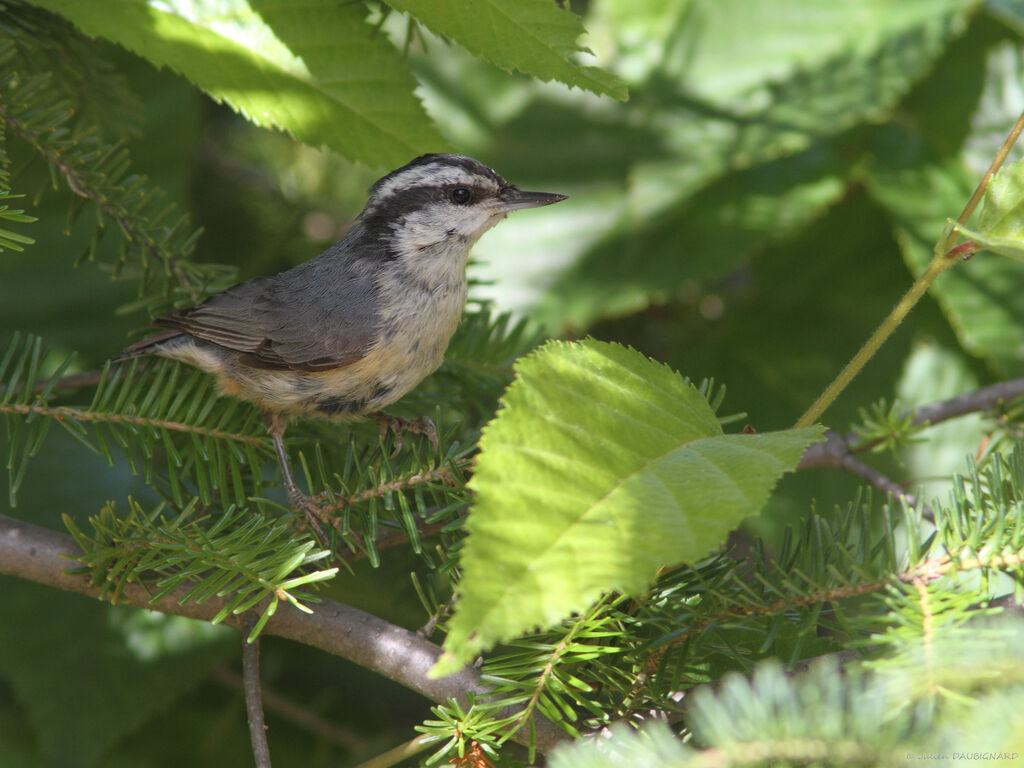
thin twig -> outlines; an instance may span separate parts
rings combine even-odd
[[[271,768],[271,762],[262,702],[259,657],[259,646],[260,640],[258,636],[250,640],[250,636],[257,623],[256,617],[250,613],[244,616],[242,622],[242,642],[243,684],[250,738],[256,768]]]
[[[887,340],[922,297],[938,276],[956,263],[956,258],[950,258],[950,252],[954,247],[958,234],[953,227],[947,226],[937,242],[934,255],[924,271],[860,349],[795,424],[795,428],[807,427],[815,422],[868,362],[883,343]],[[988,170],[975,189],[957,220],[961,224],[965,223],[978,205],[993,174],[998,171],[1024,127],[1024,113],[1022,113],[1001,146]]]
[[[917,425],[933,425],[967,414],[991,410],[1024,395],[1024,378],[1019,378],[971,391],[945,400],[912,409],[913,423]]]
[[[1018,118],[1011,130],[996,154],[992,162],[971,196],[961,213],[956,220],[958,224],[963,225],[967,223],[982,198],[992,176],[1000,169],[1013,146],[1024,129],[1024,112]],[[946,250],[953,245],[950,241]]]
[[[0,413],[14,413],[22,415],[37,415],[54,418],[59,421],[67,419],[80,422],[97,422],[129,425],[202,435],[208,437],[244,443],[265,448],[268,442],[266,438],[245,435],[219,430],[210,429],[196,425],[173,421],[147,418],[115,413],[90,411],[64,406],[55,407],[35,405],[11,404],[0,404]]]
[[[346,750],[353,750],[365,742],[351,730],[343,728],[324,719],[283,695],[263,685],[262,694],[264,709],[275,716],[296,726],[319,738]],[[244,679],[233,670],[226,667],[220,667],[214,671],[214,677],[217,682],[226,687],[244,694]]]
[[[865,452],[877,445],[879,441],[865,441],[853,432],[843,434],[828,429],[825,440],[809,446],[803,455],[797,469],[802,470],[819,467],[831,467],[845,469],[863,477],[876,486],[906,500],[910,506],[918,507],[926,519],[932,520],[933,516],[927,507],[919,506],[916,499],[900,486],[852,457],[856,454]],[[989,411],[1024,396],[1024,377],[982,388],[910,410],[906,414],[915,426],[930,426],[968,414]]]
[[[319,510],[327,514],[340,511],[348,506],[382,496],[392,492],[406,490],[421,484],[443,481],[454,485],[448,466],[442,466],[388,482],[359,492],[348,496],[334,496],[329,502],[322,505]],[[473,459],[460,459],[450,466],[461,471],[473,465]]]
[[[33,386],[33,391],[38,394],[49,388],[53,391],[57,391],[94,386],[101,381],[103,374],[102,370],[94,370],[66,376],[56,380],[48,379],[41,379],[36,381]],[[13,394],[19,394],[23,388],[19,385],[14,387]],[[0,392],[4,391],[4,387],[0,387]]]
[[[844,435],[832,430],[826,430],[824,442],[815,443],[806,450],[796,470],[826,467],[843,469],[863,478],[876,487],[903,500],[911,507],[917,508],[923,518],[934,522],[934,512],[929,508],[920,504],[917,498],[883,474],[855,458],[854,454],[868,448],[856,444],[857,438],[855,434]]]

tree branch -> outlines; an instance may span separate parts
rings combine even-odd
[[[808,446],[796,470],[824,467],[841,468],[863,477],[873,485],[907,501],[910,506],[918,507],[926,519],[932,519],[932,512],[926,507],[919,507],[918,500],[893,481],[854,458],[855,454],[866,452],[876,445],[878,441],[864,441],[853,432],[843,434],[833,430],[827,430],[825,441]],[[982,388],[947,399],[915,408],[908,412],[915,426],[930,426],[968,414],[987,411],[1024,395],[1024,377]]]
[[[251,613],[243,616],[243,647],[242,651],[243,669],[243,686],[251,744],[257,768],[272,768],[263,709],[259,657],[260,638],[256,637],[250,640],[249,636],[256,625],[256,619]]]
[[[266,712],[301,729],[318,738],[330,742],[343,749],[353,750],[363,745],[363,739],[352,730],[328,721],[306,708],[263,684],[261,692],[261,697]],[[244,678],[233,670],[225,666],[214,670],[214,677],[220,685],[244,695]]]
[[[468,692],[485,698],[490,690],[482,684],[479,670],[467,667],[452,675],[438,679],[429,678],[428,673],[441,654],[441,648],[412,632],[372,615],[335,601],[325,599],[314,606],[314,614],[307,614],[283,603],[264,629],[264,633],[294,640],[349,660],[400,684],[439,704],[453,698],[465,703]],[[100,589],[81,576],[66,574],[64,570],[74,566],[75,556],[81,551],[71,536],[0,515],[0,574],[18,577],[91,597],[98,597]],[[141,584],[128,584],[121,593],[122,603],[163,613],[210,621],[226,602],[214,597],[202,603],[179,604],[179,599],[190,588],[187,584],[154,603]],[[546,752],[569,736],[548,720],[535,716],[537,750]],[[223,622],[240,630],[243,617],[230,615]],[[515,739],[526,742],[529,734],[525,733]]]
[[[916,408],[911,411],[914,425],[932,425],[964,415],[977,412],[986,411],[1024,395],[1024,377],[996,384],[966,393],[941,401]]]
[[[866,449],[850,443],[858,438],[852,432],[844,435],[832,430],[826,430],[825,441],[813,444],[806,450],[796,470],[801,470],[820,467],[830,467],[843,469],[861,477],[871,484],[905,501],[909,506],[917,508],[925,519],[934,521],[934,514],[932,510],[920,504],[917,498],[902,487],[878,471],[855,458],[855,453]]]

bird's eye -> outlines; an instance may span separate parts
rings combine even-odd
[[[465,187],[455,187],[450,191],[449,196],[452,202],[459,205],[463,205],[469,202],[472,198],[472,194],[471,190]]]

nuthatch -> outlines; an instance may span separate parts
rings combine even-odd
[[[436,431],[428,418],[409,422],[379,412],[418,385],[439,366],[462,314],[467,294],[466,266],[471,246],[511,211],[547,205],[566,199],[566,195],[519,191],[493,170],[468,157],[454,154],[427,154],[384,176],[371,187],[368,204],[342,239],[315,258],[277,275],[245,281],[192,307],[173,311],[154,320],[153,325],[168,329],[128,347],[113,360],[153,354],[182,361],[216,375],[221,391],[259,405],[282,467],[284,484],[293,509],[304,512],[316,528],[314,506],[294,483],[282,437],[290,417],[321,416],[351,419],[372,413],[383,427],[411,429],[428,435],[437,446]]]

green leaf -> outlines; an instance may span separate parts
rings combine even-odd
[[[362,5],[331,0],[308,0],[299,13],[287,5],[260,0],[226,0],[222,2],[160,3],[138,0],[30,0],[35,4],[65,16],[88,35],[107,37],[159,66],[166,66],[186,77],[216,100],[223,101],[258,125],[278,128],[313,146],[326,146],[350,158],[376,166],[394,166],[407,162],[410,156],[445,146],[413,93],[416,84],[400,54],[364,21]]]
[[[956,231],[986,249],[1017,260],[1024,260],[1024,161],[1019,161],[1002,169],[992,176],[986,189],[983,208],[975,228],[971,228],[951,222]]]
[[[823,142],[795,155],[726,175],[703,189],[698,195],[647,219],[639,226],[631,222],[608,239],[595,245],[577,265],[558,278],[535,309],[534,318],[556,325],[566,322],[585,328],[597,318],[625,314],[645,308],[654,299],[664,298],[685,282],[728,274],[739,260],[756,254],[766,247],[802,230],[842,195],[848,169],[842,157],[842,148]]]
[[[719,102],[753,94],[754,90],[770,91],[774,85],[791,81],[811,82],[807,77],[816,71],[826,71],[830,62],[854,54],[867,63],[883,50],[889,54],[889,64],[873,78],[857,83],[850,79],[853,92],[837,87],[828,95],[821,80],[816,94],[827,102],[841,102],[855,97],[879,102],[891,100],[893,91],[904,90],[925,62],[918,58],[925,47],[931,48],[929,58],[942,51],[934,43],[964,29],[966,14],[978,5],[976,0],[905,0],[895,4],[887,0],[861,0],[856,3],[821,3],[816,0],[774,0],[755,4],[745,0],[693,0],[691,13],[666,63],[672,73],[683,77],[694,93]],[[801,115],[794,109],[789,116],[798,123],[807,120],[818,122],[819,114]],[[779,100],[778,106],[788,110],[796,105]],[[902,60],[908,67],[901,71],[897,63]],[[747,109],[758,109],[758,104],[747,104]]]
[[[894,218],[898,241],[908,265],[915,271],[923,269],[932,257],[932,249],[950,215],[959,211],[969,197],[977,178],[956,158],[924,158],[911,168],[898,168],[898,156],[918,145],[913,137],[888,135],[878,142],[879,167],[873,170],[868,188],[873,198],[880,202]],[[947,271],[936,281],[931,290],[965,349],[972,354],[1004,363],[1019,360],[1024,349],[1024,270],[1013,260],[988,257],[982,254]]]
[[[668,44],[662,66],[652,74],[650,94],[664,104],[663,124],[670,126],[681,155],[694,158],[690,166],[679,168],[652,166],[644,170],[650,184],[673,188],[673,179],[722,166],[742,166],[756,160],[800,151],[817,137],[839,133],[860,122],[885,120],[918,79],[926,75],[953,38],[963,31],[968,13],[977,5],[973,0],[908,0],[895,5],[886,0],[823,4],[815,0],[778,0],[755,4],[744,0],[695,0],[688,16]]]
[[[873,131],[868,145],[873,161],[867,181],[868,193],[890,213],[905,261],[914,273],[924,269],[933,256],[933,247],[950,217],[958,215],[1018,116],[1024,68],[1024,59],[1017,43],[1006,41],[993,45],[983,29],[972,29],[905,105],[907,119]],[[966,351],[1000,365],[1011,364],[1007,372],[1017,370],[1024,355],[1024,271],[1016,261],[982,254],[945,272],[930,289]],[[952,87],[957,93],[974,94],[964,106],[965,116],[950,116],[949,95]]]
[[[822,5],[814,0],[779,0],[761,4],[737,0],[694,0],[678,19],[661,3],[666,18],[638,20],[645,8],[627,8],[631,23],[658,27],[664,40],[630,36],[616,16],[586,20],[595,37],[614,39],[617,71],[628,73],[633,101],[628,106],[587,100],[585,110],[542,97],[501,128],[495,146],[505,153],[497,167],[523,167],[524,175],[572,194],[572,210],[551,211],[559,226],[543,222],[544,215],[512,218],[483,240],[475,253],[487,265],[476,273],[495,284],[486,291],[504,308],[513,307],[549,327],[587,328],[595,319],[632,313],[671,298],[678,288],[692,291],[693,281],[733,272],[735,262],[805,228],[849,188],[851,172],[862,168],[864,153],[855,125],[886,120],[919,79],[923,79],[962,29],[972,3],[967,0],[908,0],[896,9],[883,2]],[[534,243],[532,256],[512,262],[498,255],[522,242]]]
[[[674,371],[622,346],[589,340],[581,343],[552,342],[517,363],[518,379],[506,390],[498,417],[485,428],[472,487],[478,498],[466,525],[470,534],[463,552],[461,594],[435,674],[449,674],[482,649],[538,626],[550,626],[574,611],[583,610],[603,593],[613,590],[632,593],[644,590],[662,565],[696,561],[716,549],[744,517],[757,513],[780,476],[795,465],[806,446],[822,434],[820,428],[752,435],[724,435],[713,410],[697,390]]]
[[[624,102],[628,97],[627,87],[618,77],[597,67],[577,65],[568,58],[572,54],[587,50],[575,42],[584,31],[578,16],[548,0],[484,0],[468,6],[459,0],[387,0],[388,5],[407,13],[435,33],[451,38],[473,54],[507,71],[517,70],[546,82],[553,79],[601,95],[608,95]]]

